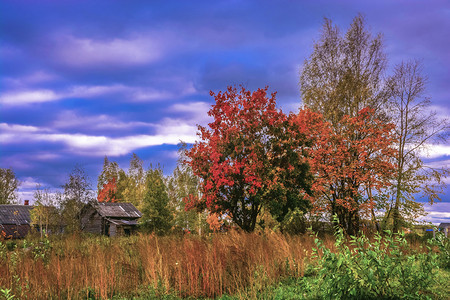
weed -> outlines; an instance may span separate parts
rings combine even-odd
[[[1,299],[7,300],[11,300],[15,299],[14,293],[13,295],[12,292],[10,289],[4,289],[0,288],[0,293]]]
[[[384,237],[379,234],[375,235],[373,243],[363,235],[359,237],[351,237],[348,242],[341,228],[337,226],[336,243],[337,252],[330,251],[319,239],[315,240],[316,244],[315,255],[318,259],[316,269],[318,276],[318,285],[322,291],[325,298],[342,299],[387,299],[398,298],[419,299],[423,298],[436,278],[437,255],[428,247],[426,252],[418,253],[409,249],[408,244],[403,234],[392,234],[388,231]]]

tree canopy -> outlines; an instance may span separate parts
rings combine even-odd
[[[192,197],[189,205],[208,208],[211,213],[228,214],[237,225],[246,231],[254,231],[257,217],[263,207],[268,208],[277,218],[282,219],[289,210],[296,207],[307,208],[308,202],[304,196],[310,185],[311,177],[308,164],[297,150],[299,144],[306,142],[302,140],[295,140],[291,133],[287,116],[276,108],[275,93],[268,97],[266,88],[251,92],[242,87],[239,91],[233,87],[229,87],[226,91],[215,94],[211,92],[216,101],[208,113],[214,119],[207,128],[199,126],[199,133],[200,140],[187,153],[188,158],[187,163],[191,166],[194,173],[202,179],[201,184],[202,195],[199,199]]]
[[[354,118],[360,110],[367,107],[374,108],[377,114],[381,112],[380,108],[387,101],[384,89],[383,80],[387,60],[384,52],[382,35],[378,33],[375,37],[367,30],[363,15],[357,15],[344,36],[338,27],[333,25],[331,20],[325,19],[320,38],[314,45],[314,49],[310,57],[306,59],[300,71],[300,90],[303,104],[314,111],[322,113],[326,121],[330,121],[333,126],[338,126],[342,118],[346,115]]]
[[[14,203],[17,199],[17,191],[20,183],[16,176],[14,172],[11,168],[0,168],[0,204],[7,204]]]

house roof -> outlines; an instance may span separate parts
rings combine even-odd
[[[442,223],[437,227],[441,228],[450,227],[450,223]]]
[[[100,202],[93,205],[94,207],[102,217],[109,218],[140,218],[142,215],[140,211],[131,203],[104,203]]]
[[[33,209],[33,206],[17,205],[0,205],[0,224],[9,225],[30,225],[30,210]]]

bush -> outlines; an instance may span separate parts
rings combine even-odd
[[[7,241],[6,243],[6,247],[8,250],[9,251],[14,251],[16,249],[17,245],[15,241]]]
[[[435,239],[434,237],[432,244],[438,247],[439,251],[439,253],[438,258],[440,267],[441,267],[448,270],[450,269],[450,244],[449,239],[445,237],[444,233],[441,232],[436,229],[434,230],[438,231],[436,233]]]
[[[293,209],[295,210],[289,210],[288,214],[285,217],[281,224],[281,229],[283,233],[294,234],[302,234],[306,232],[307,226],[307,222],[303,212],[297,208]]]
[[[391,299],[395,298],[421,299],[428,290],[436,277],[436,272],[432,269],[437,266],[437,255],[433,253],[429,247],[427,253],[418,253],[411,251],[403,234],[391,234],[388,230],[386,237],[376,234],[372,243],[366,236],[356,237],[351,237],[348,244],[344,236],[343,230],[338,227],[336,233],[336,253],[325,247],[319,239],[314,239],[317,247],[314,251],[315,255],[318,259],[318,263],[315,267],[318,275],[318,285],[324,298],[329,299]]]

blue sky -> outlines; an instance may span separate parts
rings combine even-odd
[[[126,169],[132,153],[137,153],[147,165],[160,163],[168,176],[177,162],[177,144],[181,140],[192,144],[196,138],[196,124],[207,125],[207,112],[213,101],[208,92],[223,90],[229,85],[242,84],[251,90],[268,85],[271,91],[277,91],[278,106],[286,112],[297,110],[301,103],[298,81],[299,68],[312,51],[313,42],[318,39],[324,16],[345,30],[358,13],[362,13],[371,32],[383,34],[390,71],[396,63],[413,58],[421,59],[429,80],[427,95],[431,97],[434,108],[442,118],[450,116],[450,38],[450,5],[448,1],[195,1],[48,1],[0,0],[0,167],[12,167],[22,182],[20,190],[22,199],[31,198],[36,182],[53,189],[63,184],[75,164],[83,166],[91,177],[94,187],[105,155]],[[444,196],[443,202],[427,208],[431,213],[426,219],[435,222],[450,220],[450,196]],[[430,148],[430,160],[441,165],[450,165],[450,142]]]

